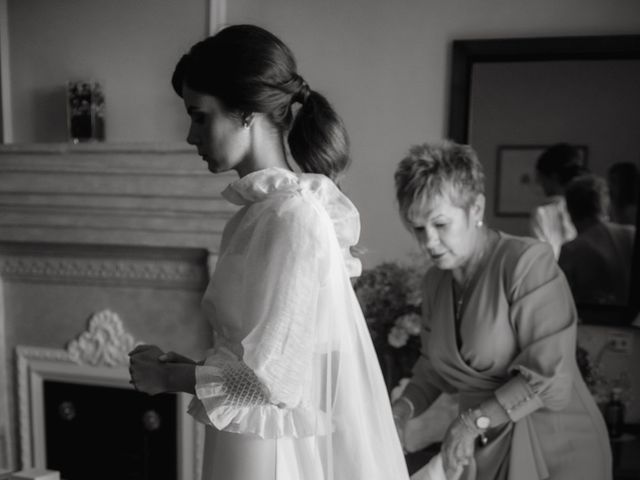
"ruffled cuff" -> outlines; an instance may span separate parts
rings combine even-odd
[[[297,438],[324,434],[328,431],[326,414],[304,402],[293,408],[282,408],[269,402],[264,394],[255,390],[256,386],[247,378],[238,386],[228,386],[229,368],[232,363],[239,364],[238,360],[231,362],[222,358],[210,358],[205,365],[196,367],[196,396],[189,405],[188,413],[200,422],[228,432],[256,435],[265,439],[269,438],[292,437]]]

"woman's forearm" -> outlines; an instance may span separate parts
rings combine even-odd
[[[173,392],[181,392],[191,394],[195,394],[196,374],[195,376],[196,364],[182,363],[170,363],[166,364],[167,374],[168,391]]]
[[[503,424],[509,421],[510,419],[506,411],[498,401],[493,395],[491,398],[484,401],[478,406],[483,415],[489,417],[491,427],[495,427]]]

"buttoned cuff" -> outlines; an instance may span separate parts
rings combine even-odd
[[[511,420],[515,422],[544,406],[540,398],[521,375],[517,375],[500,387],[495,392],[495,396],[497,400],[504,409]]]

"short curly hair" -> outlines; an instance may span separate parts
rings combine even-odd
[[[469,145],[458,144],[448,139],[440,142],[430,143],[425,143],[411,147],[408,155],[399,162],[395,175],[396,196],[401,217],[406,226],[409,222],[409,216],[412,211],[439,196],[447,195],[453,204],[468,211],[479,194],[484,194],[484,172],[475,152]]]

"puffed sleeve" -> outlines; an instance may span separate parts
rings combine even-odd
[[[516,421],[540,408],[559,410],[566,406],[570,399],[573,377],[576,371],[575,358],[577,314],[567,282],[557,264],[552,250],[548,245],[536,242],[529,245],[518,259],[509,280],[510,320],[517,338],[519,352],[508,368],[513,378],[495,391],[495,396],[512,420]]]
[[[421,348],[420,355],[412,371],[412,377],[402,394],[413,404],[415,415],[419,415],[433,403],[443,391],[450,390],[445,382],[432,366],[428,354],[428,344],[431,333],[431,322],[433,314],[431,306],[431,298],[436,295],[437,287],[435,279],[436,270],[433,266],[426,274],[422,284],[422,315]]]
[[[261,214],[242,260],[245,270],[237,294],[243,299],[240,316],[246,335],[242,341],[243,355],[241,359],[222,348],[206,360],[204,365],[196,368],[196,395],[210,420],[218,429],[242,433],[253,433],[265,438],[275,438],[283,436],[304,436],[317,434],[320,427],[316,412],[304,401],[303,393],[310,382],[311,363],[314,349],[315,319],[320,289],[326,281],[328,248],[331,225],[321,209],[300,192],[270,209],[265,209]]]

